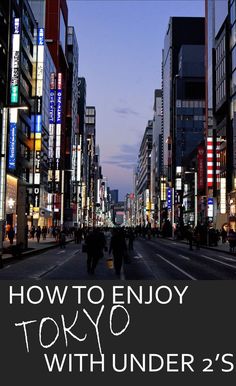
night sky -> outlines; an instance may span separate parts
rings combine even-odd
[[[119,188],[119,199],[123,200],[126,193],[133,192],[133,171],[137,160],[138,150],[147,121],[153,117],[154,88],[161,88],[161,57],[165,34],[167,30],[169,16],[204,16],[204,0],[158,0],[154,1],[144,0],[122,0],[118,1],[110,0],[68,0],[69,18],[69,24],[75,27],[79,48],[79,76],[85,76],[87,83],[87,105],[95,105],[97,114],[97,142],[100,146],[101,160],[103,168],[103,175],[108,177],[109,186],[113,189]]]

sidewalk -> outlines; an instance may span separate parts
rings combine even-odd
[[[53,237],[47,236],[47,237],[44,241],[41,237],[39,244],[37,241],[36,237],[33,239],[28,239],[28,249],[23,251],[21,255],[23,256],[21,257],[28,256],[29,256],[41,253],[42,251],[46,251],[52,248],[58,247],[59,246],[59,242]],[[2,259],[4,260],[13,258],[13,256],[11,252],[6,250],[11,247],[9,240],[4,240],[3,245],[3,250]],[[74,240],[71,236],[66,238],[66,243],[70,242]],[[16,239],[14,239],[13,244],[14,247],[16,244]]]
[[[227,242],[223,244],[221,241],[219,241],[217,246],[212,246],[200,245],[200,248],[212,250],[214,251],[226,253],[231,255],[236,256],[236,250],[235,248],[235,252],[231,252],[230,249],[228,241],[225,241]],[[189,243],[186,239],[182,240],[175,239],[173,240],[172,238],[168,238],[168,240],[172,240],[172,241],[186,244],[190,244]],[[193,243],[193,249],[195,249],[195,245]]]

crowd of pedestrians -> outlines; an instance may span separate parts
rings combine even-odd
[[[90,274],[94,274],[97,265],[100,259],[104,257],[107,253],[107,260],[113,260],[113,264],[116,275],[120,275],[122,266],[124,262],[128,262],[129,252],[133,250],[133,246],[135,237],[136,237],[134,229],[128,228],[82,228],[82,238],[79,239],[84,239],[83,251],[87,253],[87,272]]]
[[[149,239],[161,237],[164,238],[173,236],[172,227],[170,221],[166,220],[162,225],[161,229],[148,226],[140,226],[126,228],[122,227],[106,228],[91,228],[87,227],[79,228],[73,228],[47,227],[33,226],[27,231],[29,239],[36,239],[39,244],[41,239],[54,238],[62,249],[66,249],[66,240],[68,236],[77,244],[82,244],[82,251],[87,253],[87,270],[88,274],[94,274],[99,260],[106,256],[107,261],[112,261],[112,267],[114,267],[115,273],[119,276],[124,262],[129,262],[129,257],[134,249],[134,240],[137,238]],[[228,241],[230,251],[234,251],[236,244],[236,232],[232,229],[227,230],[223,227],[220,231],[207,224],[202,224],[198,223],[196,227],[188,225],[181,226],[177,226],[174,231],[174,237],[177,239],[188,240],[190,250],[193,250],[193,246],[200,250],[201,245],[217,246],[220,240],[224,244]],[[6,236],[12,246],[15,235],[15,231],[13,227],[8,225],[6,229]]]

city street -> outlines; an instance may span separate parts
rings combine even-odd
[[[4,267],[0,272],[0,279],[31,279],[42,280],[46,279],[99,280],[119,279],[124,280],[143,280],[147,279],[152,280],[194,280],[217,279],[236,279],[236,257],[221,251],[216,251],[204,248],[197,250],[190,251],[187,244],[174,241],[167,239],[157,239],[147,240],[140,238],[134,241],[134,251],[131,252],[128,260],[124,265],[120,278],[116,276],[113,270],[107,267],[106,259],[108,258],[108,252],[99,262],[94,275],[87,274],[86,263],[86,254],[81,252],[81,244],[75,244],[72,242],[67,245],[65,251],[58,248],[54,248],[28,258],[15,262],[8,261],[4,263]]]

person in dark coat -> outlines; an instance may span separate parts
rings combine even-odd
[[[125,257],[127,250],[127,249],[124,232],[123,231],[115,228],[112,236],[109,250],[109,254],[113,253],[115,271],[117,275],[120,275],[120,273],[124,257]]]
[[[64,231],[65,230],[62,230],[59,235],[59,244],[61,249],[65,249],[66,243],[66,235]]]
[[[36,230],[36,234],[37,242],[39,243],[42,231],[41,232],[41,228],[39,225]]]
[[[99,259],[103,257],[103,251],[106,247],[106,240],[104,234],[98,229],[100,228],[94,228],[93,231],[89,232],[87,236],[85,241],[87,248],[87,272],[93,274],[94,274]]]
[[[11,246],[13,243],[13,241],[15,234],[13,227],[11,226],[9,231],[8,232],[8,238],[10,242]]]
[[[134,233],[132,229],[129,229],[128,232],[127,236],[128,238],[128,247],[130,251],[133,251]]]

